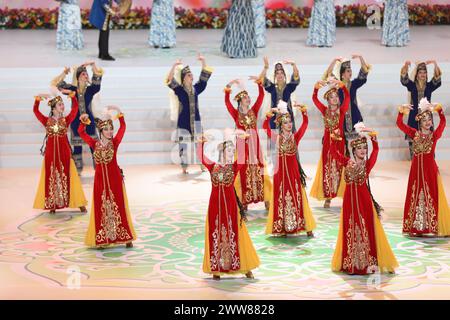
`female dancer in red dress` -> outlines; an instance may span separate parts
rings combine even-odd
[[[136,236],[130,214],[125,188],[121,171],[117,163],[117,150],[125,133],[126,125],[123,115],[117,107],[113,108],[118,111],[118,116],[120,123],[120,127],[115,137],[112,119],[103,120],[96,118],[96,126],[99,132],[99,139],[95,140],[86,133],[86,127],[89,123],[89,118],[87,114],[83,114],[79,117],[81,122],[78,131],[83,140],[94,150],[95,172],[93,194],[93,202],[88,230],[85,241],[88,246],[100,248],[113,244],[126,244],[127,248],[132,247],[132,241],[136,239]]]
[[[238,104],[238,109],[234,108],[230,100],[231,88],[232,84],[239,84],[239,79],[234,80],[227,84],[225,90],[225,103],[227,108],[235,123],[237,129],[244,130],[248,136],[245,142],[245,162],[236,180],[235,186],[241,202],[246,211],[249,204],[265,201],[266,209],[269,208],[271,185],[269,177],[265,172],[265,168],[257,128],[257,119],[264,97],[264,91],[261,80],[257,81],[258,77],[251,77],[249,78],[255,80],[258,85],[259,94],[257,100],[251,108],[250,105],[251,101],[247,91],[243,90],[238,93],[234,99]]]
[[[205,140],[198,143],[197,151],[199,159],[201,159],[203,164],[209,171],[211,176],[212,188],[206,220],[205,231],[205,247],[203,265],[203,272],[213,274],[213,279],[219,280],[221,274],[232,274],[241,273],[245,274],[247,278],[253,278],[252,269],[257,268],[260,263],[259,259],[248,233],[245,223],[239,212],[234,187],[234,181],[238,173],[242,168],[243,164],[237,164],[241,161],[234,161],[235,148],[232,141],[225,141],[219,145],[219,164],[210,160],[204,155],[203,148]],[[237,143],[244,143],[240,138]],[[241,160],[239,154],[237,159]]]
[[[362,136],[350,142],[351,150],[354,160],[344,156],[344,151],[340,145],[343,139],[334,134],[330,135],[334,140],[331,144],[331,154],[345,168],[344,173],[346,183],[337,242],[332,261],[332,270],[345,272],[349,274],[365,274],[377,272],[389,272],[393,273],[398,264],[388,242],[373,202],[368,186],[369,175],[376,162],[379,148],[375,133],[368,129],[363,130],[368,131],[372,141],[373,150],[368,160],[366,161],[368,149],[367,138]]]
[[[51,111],[49,117],[43,115],[39,110],[40,101],[44,98],[49,98],[49,95],[43,94],[36,97],[33,110],[37,118],[46,129],[46,142],[39,186],[35,199],[33,207],[37,209],[50,209],[50,213],[54,214],[57,209],[70,208],[80,208],[81,212],[86,212],[86,208],[87,202],[84,195],[79,177],[73,160],[71,156],[71,149],[67,137],[67,131],[70,124],[74,119],[78,111],[78,104],[74,92],[67,91],[72,99],[72,108],[69,114],[65,117],[63,116],[64,110],[64,104],[60,95],[48,101]]]
[[[308,236],[313,236],[312,231],[316,225],[308,201],[304,186],[301,182],[300,171],[297,158],[297,147],[308,126],[308,117],[306,111],[306,105],[301,108],[303,118],[303,122],[300,128],[293,135],[292,130],[293,122],[290,115],[287,110],[282,110],[275,108],[271,109],[278,113],[275,123],[279,129],[279,133],[274,133],[270,128],[269,122],[273,114],[269,112],[263,125],[270,139],[275,142],[278,152],[278,160],[274,171],[273,184],[273,197],[270,202],[270,206],[268,220],[266,226],[266,234],[270,234],[278,236],[284,236],[288,234],[297,234],[305,230]]]
[[[322,151],[313,185],[309,195],[319,200],[325,200],[324,207],[329,208],[332,199],[338,196],[342,197],[345,186],[344,179],[342,179],[342,166],[331,156],[330,149],[331,140],[330,135],[336,129],[343,130],[343,125],[346,113],[349,107],[350,97],[349,93],[344,83],[337,80],[329,80],[333,87],[326,92],[324,96],[328,103],[328,108],[320,102],[317,95],[320,88],[328,83],[321,81],[316,83],[313,94],[313,101],[323,116],[325,130],[322,142]],[[343,90],[344,94],[343,102],[339,106],[339,98],[337,85]],[[344,153],[345,147],[345,141],[339,141],[339,150]]]
[[[435,150],[437,142],[441,137],[446,125],[446,118],[440,104],[438,104],[433,108],[439,115],[440,121],[436,130],[433,130],[432,114],[433,106],[424,97],[419,104],[419,112],[415,118],[418,123],[419,131],[403,123],[403,115],[408,113],[412,108],[408,106],[404,106],[400,107],[397,119],[397,125],[413,142],[412,146],[413,154],[404,208],[403,231],[411,236],[420,236],[428,234],[440,236],[450,236],[450,210],[446,198],[439,170],[435,160]]]

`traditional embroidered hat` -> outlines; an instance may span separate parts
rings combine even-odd
[[[286,102],[282,100],[281,99],[278,103],[277,107],[279,108],[279,111],[276,117],[275,122],[277,126],[280,126],[284,120],[289,119],[291,119],[291,117],[288,111]]]
[[[367,138],[365,136],[361,136],[351,141],[350,144],[352,148],[357,148],[361,146],[363,146],[367,148]]]
[[[326,91],[323,96],[324,98],[324,99],[328,100],[328,98],[330,95],[331,94],[334,92],[337,94],[338,94],[338,92],[337,88],[333,87],[332,87]]]
[[[61,96],[57,95],[59,96],[57,96],[53,98],[48,101],[48,106],[52,108],[54,108],[58,102],[62,102],[62,100]]]
[[[189,73],[191,73],[190,67],[189,66],[185,66],[181,71],[181,83],[183,83],[185,76]]]
[[[81,74],[81,73],[86,72],[87,72],[87,71],[86,67],[82,65],[82,66],[77,67],[76,72],[76,77],[77,81],[78,79]]]
[[[286,78],[286,73],[283,66],[282,62],[276,62],[274,66],[274,78],[275,80],[276,72],[280,70],[281,70]]]
[[[418,113],[415,118],[416,121],[419,121],[427,115],[430,115],[428,116],[432,117],[433,104],[431,104],[425,97],[421,99],[418,106]]]
[[[245,90],[243,90],[241,91],[235,95],[234,100],[238,102],[240,102],[244,96],[248,96],[248,92]]]

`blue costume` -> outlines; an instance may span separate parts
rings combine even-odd
[[[72,155],[78,171],[81,171],[83,167],[82,156],[82,146],[85,142],[81,138],[78,133],[78,129],[80,122],[79,118],[82,113],[87,113],[91,122],[86,128],[86,133],[96,140],[97,136],[96,129],[91,103],[95,94],[100,91],[101,85],[102,74],[96,74],[94,73],[92,77],[91,84],[83,88],[81,88],[72,84],[69,84],[62,80],[56,85],[58,89],[68,89],[76,92],[79,107],[77,115],[74,120],[70,125],[71,129],[71,138],[70,142],[74,149]],[[78,82],[78,77],[81,72],[86,71],[85,67],[79,67],[76,72],[76,78]]]
[[[425,97],[431,102],[431,98],[432,92],[441,86],[441,75],[434,76],[431,81],[424,83],[424,86],[420,86],[418,80],[412,81],[407,73],[401,76],[401,84],[406,87],[410,94],[410,99],[414,109],[409,112],[408,121],[408,126],[413,128],[418,129],[418,123],[415,119],[418,112],[418,105],[420,100]],[[418,69],[423,68],[426,70],[426,66],[423,62],[423,64],[419,64]]]
[[[408,7],[407,0],[386,0],[385,4],[384,13],[383,23],[382,38],[382,44],[388,46],[405,46],[410,42],[409,22]]]
[[[194,137],[202,133],[201,120],[199,109],[198,97],[205,89],[212,72],[212,70],[208,68],[202,69],[198,82],[194,84],[191,88],[186,87],[182,85],[185,74],[191,73],[189,67],[185,67],[181,72],[181,85],[174,77],[167,85],[173,90],[179,101],[179,111],[177,123],[177,141],[179,144],[179,149],[182,168],[187,168],[188,163],[186,151],[187,149],[187,143],[194,141]]]
[[[112,9],[112,0],[94,0],[91,9],[89,17],[89,22],[93,25],[100,30],[99,39],[99,58],[106,60],[115,60],[109,54],[109,27],[111,16],[115,13]],[[117,3],[121,1],[113,0]]]
[[[295,78],[293,74],[291,77],[291,81],[284,86],[281,87],[266,78],[264,80],[264,86],[265,90],[271,94],[271,108],[276,108],[280,100],[284,100],[287,104],[288,111],[291,116],[291,119],[295,119],[293,115],[293,111],[291,103],[291,95],[296,89],[300,82],[300,78]],[[272,117],[270,120],[270,126],[273,130],[276,128],[275,119],[277,117]],[[296,132],[295,126],[295,122],[293,122],[293,132]]]
[[[357,90],[364,85],[367,81],[368,70],[365,70],[365,68],[361,67],[358,76],[351,81],[345,83],[348,90],[350,94],[350,106],[348,110],[345,115],[344,123],[344,127],[345,137],[347,141],[357,138],[357,133],[355,132],[354,125],[359,122],[363,122],[363,118],[359,109],[357,98]],[[340,88],[338,91],[341,105],[344,100],[344,94],[343,89]]]

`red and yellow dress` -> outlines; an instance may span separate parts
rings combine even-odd
[[[403,233],[407,233],[412,236],[416,235],[431,234],[439,236],[450,236],[450,211],[446,197],[438,167],[435,160],[435,150],[437,142],[441,137],[446,125],[446,119],[441,107],[438,111],[440,122],[436,130],[429,134],[424,134],[417,130],[403,123],[403,113],[399,112],[397,119],[397,126],[408,136],[412,139],[414,155],[411,164],[404,209],[403,226]]]
[[[376,211],[367,185],[367,180],[372,169],[375,165],[379,149],[377,141],[372,140],[373,150],[368,160],[354,166],[347,165],[350,158],[345,157],[338,148],[340,148],[339,143],[332,142],[332,155],[341,165],[345,167],[344,173],[346,185],[341,213],[338,237],[332,261],[332,270],[337,272],[341,271],[350,274],[365,274],[377,272],[394,272],[395,268],[398,267],[398,263],[391,249]]]
[[[76,97],[72,94],[72,108],[70,112],[67,116],[56,119],[52,117],[46,117],[39,111],[40,97],[36,97],[33,110],[37,118],[46,129],[47,139],[45,153],[37,192],[34,203],[33,208],[38,209],[46,209],[53,210],[67,208],[79,208],[87,205],[87,203],[75,165],[71,155],[71,150],[67,136],[67,129],[76,116],[78,111],[78,103]]]
[[[338,196],[342,198],[345,187],[345,182],[342,175],[343,169],[341,165],[331,156],[330,150],[331,140],[330,136],[336,128],[343,132],[343,125],[346,113],[349,107],[350,95],[344,83],[340,86],[344,92],[344,99],[339,109],[339,112],[333,112],[327,107],[320,102],[317,96],[318,92],[318,88],[314,87],[313,98],[313,102],[322,114],[324,123],[324,134],[322,142],[322,150],[320,159],[318,164],[314,181],[310,192],[310,196],[318,200],[332,199]],[[338,148],[343,154],[345,149],[345,143],[343,140],[339,142]]]
[[[308,118],[306,113],[302,113],[303,117],[303,123],[296,133],[286,138],[281,134],[275,134],[270,128],[269,122],[271,117],[267,116],[263,126],[271,140],[276,141],[278,153],[278,160],[273,179],[273,190],[266,227],[266,234],[270,234],[278,236],[289,234],[297,234],[304,231],[309,232],[316,228],[316,224],[309,205],[305,189],[302,184],[297,157],[296,157],[298,145],[305,132],[308,125]]]
[[[238,175],[235,182],[235,188],[239,198],[244,206],[252,203],[256,203],[270,200],[271,186],[270,178],[265,170],[264,162],[260,146],[260,142],[257,130],[257,117],[264,98],[264,90],[260,82],[258,82],[258,88],[259,92],[257,100],[249,111],[245,114],[235,109],[230,100],[231,88],[225,88],[225,103],[228,110],[234,121],[237,128],[245,131],[248,135],[245,141],[245,163],[242,169]]]
[[[95,170],[93,193],[93,199],[88,230],[85,240],[86,245],[93,247],[101,247],[113,244],[123,244],[131,242],[137,238],[134,230],[129,208],[124,182],[116,159],[117,151],[125,132],[126,126],[125,121],[122,114],[119,117],[120,127],[115,137],[105,145],[99,140],[91,138],[86,132],[86,124],[81,122],[78,131],[81,138],[94,150]]]
[[[241,273],[245,274],[253,269],[257,268],[260,264],[259,258],[254,247],[245,224],[241,219],[239,212],[234,189],[234,185],[235,178],[242,166],[236,163],[222,165],[213,162],[204,156],[203,151],[203,146],[201,143],[197,149],[198,156],[202,161],[203,165],[209,170],[211,176],[212,188],[205,225],[205,247],[203,263],[203,272],[215,275]]]

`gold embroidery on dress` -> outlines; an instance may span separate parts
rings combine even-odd
[[[326,196],[336,194],[338,190],[339,185],[341,176],[341,170],[338,169],[338,166],[336,160],[331,158],[331,155],[329,155],[328,161],[325,167],[324,174],[324,192]]]
[[[225,186],[229,186],[233,183],[234,179],[234,174],[233,169],[231,164],[226,165],[222,167],[222,166],[215,164],[211,174],[211,179],[214,187],[215,186],[223,185]]]
[[[410,206],[407,219],[405,219],[404,225],[404,229],[406,232],[410,232],[412,228],[416,229],[418,231],[423,231],[428,230],[432,233],[437,233],[436,210],[435,210],[433,198],[431,197],[428,185],[425,181],[424,188],[417,192],[415,191],[416,187],[415,181],[412,188],[412,194],[410,202]],[[420,195],[416,198],[417,193]]]
[[[284,225],[286,232],[291,232],[296,230],[297,229],[296,208],[295,204],[293,203],[293,199],[289,191],[286,194],[285,199],[285,203],[284,212],[285,216]]]
[[[46,127],[46,132],[49,137],[56,136],[63,136],[67,134],[67,126],[65,118],[60,118],[57,120],[51,117],[47,120]]]
[[[370,266],[377,266],[377,259],[370,255],[370,245],[368,232],[365,223],[365,219],[360,219],[361,223],[361,229],[355,222],[352,216],[349,223],[349,228],[346,233],[347,243],[347,255],[343,262],[343,269],[353,271],[353,267],[359,270],[362,270]],[[361,216],[359,212],[357,216]]]
[[[264,191],[263,178],[261,174],[261,170],[259,166],[255,164],[247,164],[246,173],[246,186],[245,199],[245,203],[259,202],[264,200]]]
[[[113,159],[114,155],[114,147],[112,141],[110,141],[105,145],[104,145],[99,141],[97,141],[96,146],[94,152],[94,159],[96,164],[108,164]]]
[[[246,130],[252,129],[256,129],[256,125],[257,119],[255,114],[252,109],[247,112],[247,114],[245,114],[241,112],[238,113],[238,121],[240,125],[241,126]]]
[[[323,117],[324,123],[325,128],[329,130],[330,134],[331,133],[336,129],[339,124],[339,113],[335,112],[332,112],[328,107],[325,112],[325,116]]]
[[[235,270],[240,268],[240,260],[237,254],[238,247],[237,249],[236,235],[232,227],[232,223],[231,216],[228,216],[228,231],[226,225],[222,224],[219,231],[219,216],[216,217],[215,224],[215,228],[212,234],[213,242],[212,246],[213,248],[213,253],[210,258],[211,270],[216,271],[220,271]],[[219,237],[219,233],[220,231],[220,240]]]
[[[286,138],[282,135],[283,134],[279,135],[279,144],[278,151],[279,155],[295,155],[297,150],[297,147],[292,135]]]
[[[360,185],[364,184],[366,180],[366,166],[365,162],[362,164],[353,166],[347,166],[344,171],[345,179],[346,183],[349,184],[354,183]]]
[[[45,208],[68,207],[69,199],[69,194],[68,190],[67,177],[64,172],[64,167],[61,163],[60,167],[60,171],[53,163],[50,166],[50,175],[48,185],[49,186],[48,195],[45,200]]]
[[[419,154],[427,154],[431,152],[433,145],[433,135],[431,134],[423,134],[416,131],[415,135],[413,139],[413,150],[416,155]]]
[[[301,186],[300,189],[297,181],[295,182],[297,201],[297,209],[299,214],[300,212],[300,208],[304,207],[303,206],[302,203]],[[305,221],[298,213],[298,230],[304,229],[305,225]]]
[[[119,240],[120,241],[130,240],[131,238],[126,229],[122,226],[122,221],[117,203],[115,202],[114,195],[109,191],[109,197],[107,197],[106,190],[103,191],[101,199],[102,203],[101,208],[101,220],[100,229],[97,234],[96,237],[97,242],[106,242]]]

